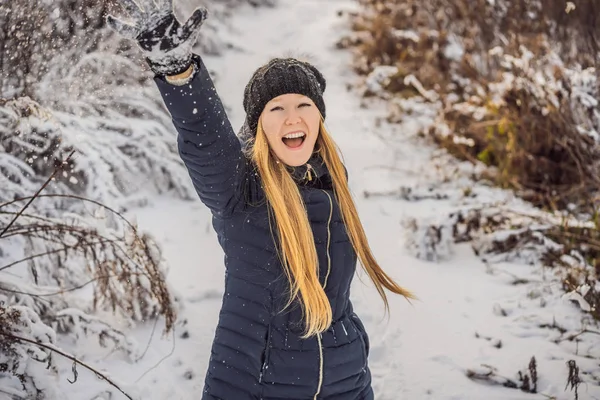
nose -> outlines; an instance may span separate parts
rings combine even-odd
[[[292,110],[287,113],[285,122],[287,126],[288,125],[293,125],[299,123],[301,120],[299,113],[298,113],[294,110]]]

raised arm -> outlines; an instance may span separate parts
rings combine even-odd
[[[172,118],[175,127],[178,132],[178,142],[179,152],[188,170],[195,188],[203,202],[217,215],[224,216],[231,212],[240,194],[239,186],[244,176],[246,165],[240,143],[233,130],[207,70],[199,56],[192,54],[192,47],[197,38],[200,28],[207,16],[206,8],[197,8],[184,26],[174,17],[172,0],[121,0],[123,6],[131,16],[133,22],[125,22],[107,15],[107,23],[114,30],[125,37],[135,41],[142,50],[149,65],[155,74],[155,81]],[[192,76],[182,84],[166,77],[186,76],[190,66],[193,66]]]
[[[174,125],[178,133],[178,142],[179,152],[188,170],[194,186],[202,201],[216,214],[225,215],[231,212],[241,193],[240,186],[244,177],[246,165],[239,141],[233,130],[217,92],[206,68],[199,56],[194,55],[192,60],[194,69],[191,79],[184,85],[176,86],[168,82],[164,77],[156,76],[155,81],[173,120]]]

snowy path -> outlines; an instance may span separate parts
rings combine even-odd
[[[343,17],[336,15],[339,9],[356,9],[353,1],[283,0],[273,9],[243,8],[231,22],[236,31],[224,33],[235,46],[221,57],[204,57],[207,66],[216,72],[217,87],[229,110],[234,127],[241,126],[243,114],[241,105],[243,90],[252,72],[271,57],[308,52],[329,81],[325,95],[327,110],[327,125],[340,147],[350,174],[350,184],[375,255],[383,267],[401,284],[415,292],[422,299],[411,306],[402,298],[390,297],[391,315],[389,321],[383,318],[383,303],[361,272],[355,281],[352,294],[356,311],[364,320],[372,342],[370,363],[374,379],[374,386],[377,400],[418,399],[538,399],[547,397],[473,383],[464,377],[464,369],[488,362],[511,373],[527,365],[531,354],[541,358],[557,347],[537,338],[516,340],[513,335],[503,334],[511,322],[493,314],[493,305],[518,296],[522,289],[507,284],[507,279],[487,273],[485,267],[468,248],[459,247],[451,262],[429,263],[414,259],[403,247],[401,220],[408,216],[442,215],[452,206],[449,201],[431,201],[411,202],[383,197],[364,199],[363,190],[385,191],[426,182],[432,150],[398,134],[401,142],[392,147],[377,137],[374,132],[389,136],[391,127],[375,127],[375,119],[386,114],[383,108],[361,108],[359,96],[346,90],[346,85],[354,81],[349,52],[335,49],[334,44],[347,30]],[[171,268],[169,280],[187,301],[187,309],[181,313],[188,321],[186,328],[178,327],[174,353],[140,381],[144,398],[199,399],[217,317],[223,283],[223,257],[210,224],[210,215],[199,201],[192,203],[158,197],[153,206],[136,212],[140,227],[153,233],[162,244]],[[156,336],[142,366],[121,365],[132,380],[171,351],[171,341]],[[505,350],[496,349],[491,341],[475,338],[476,332],[502,340]],[[556,393],[562,393],[563,373],[561,369]],[[138,338],[144,346],[148,331],[142,330]],[[376,167],[392,164],[399,172]],[[178,338],[185,329],[189,332],[189,339]],[[544,374],[548,364],[540,364],[540,375]]]

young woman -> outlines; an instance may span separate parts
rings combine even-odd
[[[200,199],[212,211],[214,228],[225,255],[225,289],[210,358],[202,399],[245,400],[255,399],[274,400],[288,399],[369,400],[374,398],[368,364],[369,338],[349,299],[351,284],[358,259],[388,308],[385,290],[411,298],[411,294],[398,285],[380,268],[372,254],[347,184],[347,174],[334,142],[324,126],[326,112],[323,96],[327,81],[312,64],[290,58],[277,58],[257,69],[245,89],[243,105],[247,116],[240,135],[236,136],[201,57],[192,53],[191,48],[206,17],[206,10],[198,8],[183,26],[173,16],[171,0],[120,0],[135,22],[127,23],[109,16],[107,22],[114,30],[138,43],[155,75],[155,81],[178,132],[179,151]]]

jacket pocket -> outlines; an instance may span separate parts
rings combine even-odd
[[[269,324],[267,328],[266,338],[265,343],[261,356],[261,367],[259,377],[259,383],[262,383],[264,374],[268,364],[270,352],[271,332],[271,324]]]
[[[361,320],[356,314],[352,314],[351,318],[358,332],[358,334],[363,346],[363,350],[365,358],[365,366],[367,363],[368,357],[370,353],[370,342],[364,326]]]

